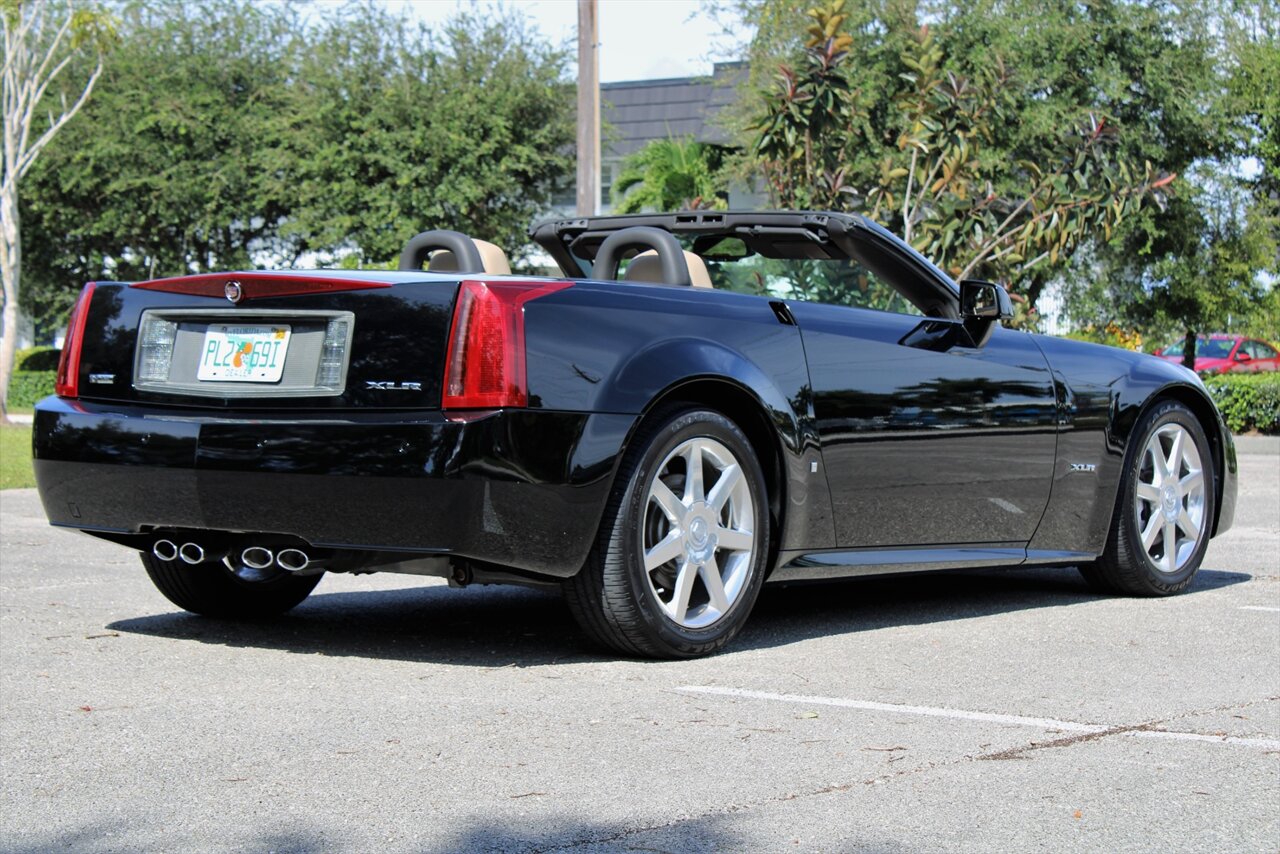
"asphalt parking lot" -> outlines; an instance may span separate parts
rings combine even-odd
[[[747,630],[726,654],[685,664],[620,660],[587,648],[557,596],[505,587],[450,590],[441,583],[397,576],[329,577],[299,609],[271,625],[218,623],[178,612],[151,587],[133,552],[46,526],[34,490],[0,494],[0,848],[4,851],[711,851],[724,849],[850,851],[1274,851],[1280,847],[1280,455],[1245,453],[1236,528],[1213,542],[1193,590],[1166,601],[1092,596],[1073,570],[990,571],[766,589]]]

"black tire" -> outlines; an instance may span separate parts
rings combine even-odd
[[[594,546],[583,569],[562,584],[566,599],[582,629],[596,642],[623,653],[658,658],[690,658],[712,653],[727,644],[742,628],[762,586],[769,549],[769,518],[765,480],[749,440],[733,422],[717,412],[686,407],[657,413],[642,425],[625,455]],[[674,456],[678,448],[691,448],[715,479],[703,481],[703,496],[709,500],[729,467],[717,468],[730,455],[741,478],[734,480],[733,495],[719,510],[706,500],[683,504],[686,524],[671,522],[650,492],[658,487],[658,478],[673,491],[688,486],[671,473],[692,457]],[[682,555],[647,572],[644,566],[645,541],[671,537]],[[714,572],[719,579],[721,610],[703,572]],[[687,560],[690,579],[680,600],[680,568]],[[742,548],[748,518],[751,547]],[[736,547],[720,548],[733,535]],[[672,610],[685,615],[681,623],[673,617]]]
[[[319,582],[323,574],[298,575],[278,570],[273,574],[251,580],[239,576],[220,560],[213,560],[191,565],[179,560],[165,561],[145,552],[141,554],[142,563],[155,586],[170,602],[187,611],[210,617],[238,619],[255,619],[275,616],[289,610],[305,600]]]
[[[1183,591],[1190,585],[1208,547],[1216,507],[1214,460],[1199,420],[1183,405],[1170,399],[1159,402],[1144,414],[1135,428],[1121,480],[1107,544],[1102,556],[1094,563],[1079,568],[1089,585],[1100,592],[1137,596],[1169,596]],[[1186,495],[1174,480],[1192,480],[1185,454],[1175,462],[1179,469],[1167,481],[1175,492],[1161,495],[1160,500],[1139,498],[1138,487],[1151,491],[1150,481],[1161,477],[1153,472],[1154,459],[1149,449],[1158,433],[1162,449],[1172,449],[1172,440],[1179,434],[1192,441],[1201,472],[1198,491],[1189,488]],[[1143,531],[1152,523],[1157,535],[1151,546],[1144,546]],[[1168,548],[1167,525],[1173,524],[1175,546]],[[1169,522],[1170,515],[1181,517],[1186,509],[1188,524]],[[1187,532],[1188,526],[1197,530],[1194,541]]]

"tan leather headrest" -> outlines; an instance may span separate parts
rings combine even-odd
[[[654,250],[648,250],[638,255],[629,262],[623,280],[659,283],[663,283],[660,258]],[[713,288],[705,263],[699,256],[685,249],[683,253],[689,272],[692,287]]]
[[[473,239],[475,245],[480,254],[485,273],[497,275],[511,275],[511,270],[508,259],[502,249],[488,241]],[[458,272],[456,259],[453,252],[447,250],[439,250],[431,256],[428,266],[428,272]]]

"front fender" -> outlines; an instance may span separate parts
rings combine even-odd
[[[1230,434],[1198,377],[1186,369],[1153,357],[1105,346],[1042,336],[1035,336],[1053,369],[1060,411],[1058,452],[1051,500],[1030,547],[1045,554],[1080,552],[1096,555],[1103,550],[1111,524],[1119,483],[1134,431],[1144,412],[1159,399],[1175,398],[1192,410],[1203,426],[1215,459],[1217,507],[1214,533],[1227,530],[1235,513],[1236,465],[1234,446]],[[1083,474],[1072,469],[1074,463],[1096,464],[1096,473]]]

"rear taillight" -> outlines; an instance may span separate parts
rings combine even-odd
[[[526,406],[528,401],[524,324],[524,305],[531,300],[571,287],[569,282],[469,281],[462,282],[455,305],[448,347],[442,401],[443,409],[476,410]]]
[[[91,282],[85,285],[70,314],[63,348],[61,352],[55,385],[56,394],[63,397],[74,398],[78,396],[78,384],[82,345],[89,307],[96,284]]]

